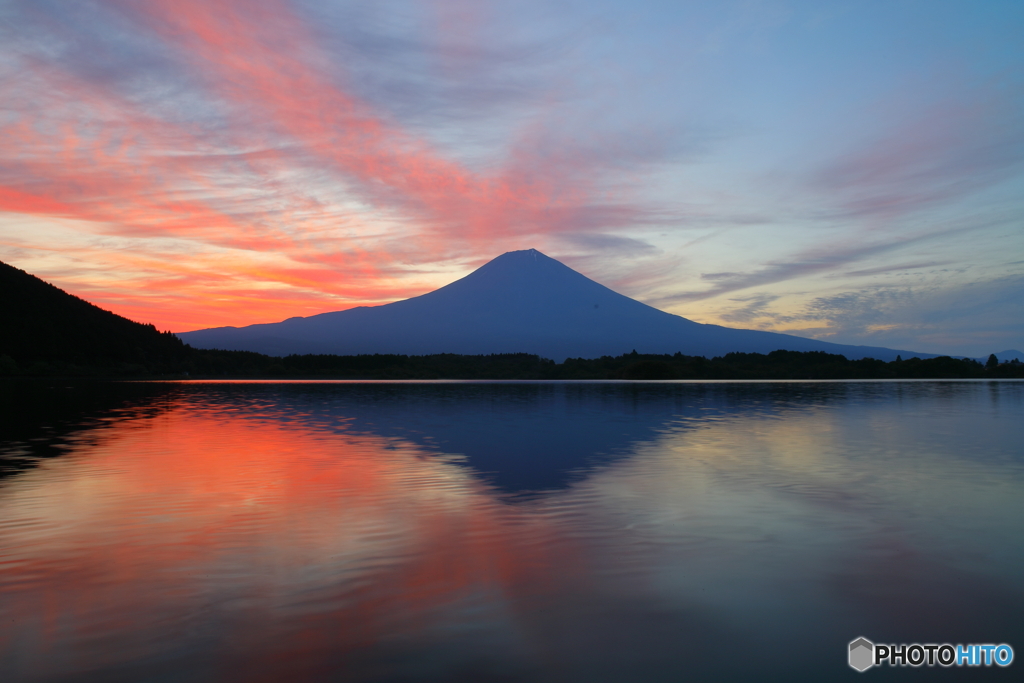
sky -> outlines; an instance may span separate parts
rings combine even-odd
[[[102,307],[175,332],[259,323],[405,299],[449,283],[506,251],[535,248],[618,292],[698,322],[784,332],[831,341],[973,356],[1024,346],[1024,11],[1020,0],[757,1],[467,0],[0,0],[0,259]]]

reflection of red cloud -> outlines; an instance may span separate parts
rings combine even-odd
[[[169,244],[140,242],[118,249],[82,242],[57,248],[83,262],[99,261],[105,270],[84,281],[58,279],[58,284],[125,315],[175,329],[269,321],[421,294],[425,286],[396,279],[395,263],[493,254],[495,242],[505,238],[579,229],[580,208],[593,191],[583,162],[569,158],[543,160],[519,150],[504,168],[481,174],[449,159],[347,91],[315,51],[316,37],[286,4],[270,0],[253,3],[170,0],[144,4],[116,3],[138,28],[158,36],[203,84],[207,101],[223,108],[217,127],[168,120],[100,78],[87,79],[53,65],[34,63],[15,85],[34,94],[2,132],[9,172],[0,176],[0,211],[80,219],[96,224],[98,231],[129,239],[167,238]],[[363,203],[395,212],[406,222],[388,228],[379,218],[304,189],[302,178],[326,175],[339,176]],[[27,238],[16,246],[54,251]]]
[[[548,568],[558,565],[562,576],[579,560],[546,518],[503,505],[465,469],[385,438],[315,430],[276,414],[260,420],[267,408],[241,405],[235,415],[178,404],[151,418],[120,422],[87,434],[92,443],[13,482],[6,490],[2,510],[7,526],[0,530],[0,561],[5,567],[0,643],[33,643],[18,655],[35,666],[81,671],[145,657],[186,638],[194,616],[222,621],[229,632],[218,635],[232,643],[213,656],[244,659],[250,680],[271,680],[278,665],[317,669],[324,659],[375,645],[387,636],[429,629],[447,608],[485,594],[500,602],[551,590]],[[89,645],[93,636],[118,647]]]

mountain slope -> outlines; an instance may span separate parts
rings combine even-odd
[[[33,363],[59,362],[90,366],[128,364],[140,365],[154,370],[182,359],[186,353],[186,346],[174,334],[158,332],[154,326],[137,323],[91,304],[13,266],[0,262],[0,358],[6,356],[19,366],[26,367]]]
[[[629,352],[719,356],[732,351],[766,353],[779,349],[840,353],[852,359],[871,357],[888,361],[899,355],[933,357],[929,354],[875,347],[839,345],[782,334],[701,324],[659,310],[615,292],[533,249],[506,253],[463,278],[428,294],[381,306],[359,308],[240,328],[228,327],[181,333],[177,335],[194,347],[248,350],[274,355],[302,353],[362,354],[389,353],[416,355],[441,353],[480,354],[526,352],[561,361],[568,357],[592,358]]]

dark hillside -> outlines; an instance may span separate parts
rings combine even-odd
[[[188,356],[188,349],[174,334],[158,332],[154,326],[138,323],[102,309],[10,265],[0,262],[0,375],[17,371],[46,375],[52,372],[113,371],[121,374],[170,372]]]

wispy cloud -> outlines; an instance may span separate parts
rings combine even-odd
[[[982,356],[1015,343],[1024,333],[1024,300],[1016,292],[1024,291],[1024,276],[1011,276],[970,282],[964,286],[931,285],[922,287],[886,288],[858,290],[817,298],[810,303],[804,313],[805,320],[827,321],[830,334],[858,343],[908,347],[923,351]]]
[[[814,247],[794,255],[791,260],[769,263],[754,272],[740,273],[727,272],[703,274],[702,279],[714,282],[714,286],[705,290],[668,295],[658,301],[663,304],[684,301],[697,301],[751,288],[759,287],[795,279],[818,273],[835,271],[848,264],[904,248],[913,244],[970,231],[978,226],[957,224],[928,232],[898,236],[862,244],[852,240],[844,244],[830,244]]]
[[[959,92],[963,100],[935,102],[918,116],[900,122],[882,135],[862,146],[848,151],[816,171],[809,184],[835,200],[828,214],[837,218],[872,217],[892,217],[950,202],[1010,177],[1024,164],[1024,127],[1019,123],[1020,107],[1010,98],[989,91]]]
[[[972,280],[965,285],[936,282],[903,286],[878,286],[843,291],[813,298],[797,311],[783,314],[771,306],[782,298],[765,292],[730,300],[742,305],[720,315],[727,321],[821,339],[840,340],[844,343],[906,348],[928,353],[941,353],[979,357],[1014,344],[1024,332],[1024,300],[1015,292],[1024,291],[1024,275]]]
[[[658,251],[654,246],[642,240],[622,236],[605,234],[571,233],[560,235],[559,239],[571,247],[582,249],[586,252],[610,252],[616,256],[627,258],[650,255]]]
[[[846,271],[843,275],[850,277],[861,277],[898,272],[905,272],[923,269],[937,268],[941,266],[950,265],[953,261],[931,261],[927,262],[901,263],[852,271]]]
[[[721,318],[727,322],[742,323],[748,323],[756,319],[764,316],[768,314],[768,306],[779,298],[777,295],[765,294],[756,294],[749,297],[733,299],[730,300],[744,305],[725,312],[721,314]]]

